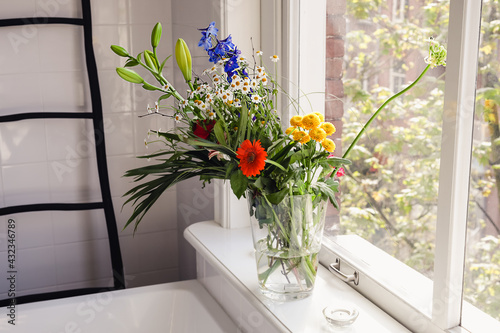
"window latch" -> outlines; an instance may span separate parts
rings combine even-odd
[[[335,263],[330,264],[328,268],[330,272],[337,276],[339,278],[343,281],[347,283],[352,282],[355,284],[353,285],[358,285],[359,281],[359,274],[356,270],[352,275],[348,275],[340,271],[340,258],[336,258],[336,259]]]

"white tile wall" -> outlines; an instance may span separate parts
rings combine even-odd
[[[7,74],[0,73],[1,77],[0,84],[0,99],[2,102],[0,109],[0,115],[3,115],[12,113],[39,112],[43,111],[42,93],[42,89],[40,81],[42,76],[38,73],[31,73]],[[5,40],[1,40],[2,44],[5,43]],[[2,66],[2,70],[6,67],[10,66]],[[6,149],[2,146],[2,150]]]
[[[48,171],[47,163],[43,162],[44,163],[38,163],[11,165],[3,165],[2,168],[3,187],[5,206],[12,206],[22,204],[30,204],[44,202],[50,202],[50,194],[48,190],[49,186]]]
[[[81,51],[83,48],[83,32],[81,27],[68,25],[49,25],[38,27],[38,42],[40,62],[40,69],[45,72],[76,71],[81,71],[85,69],[85,55]]]
[[[9,64],[9,66],[2,66],[2,74],[23,73],[29,73],[38,70],[40,62],[40,55],[38,51],[38,38],[37,34],[29,35],[32,38],[27,38],[22,27],[16,26],[18,27],[5,27],[0,30],[0,41],[4,46],[0,55],[0,59],[3,64]],[[1,15],[11,10],[0,10]]]
[[[36,15],[40,17],[73,17],[77,18],[81,17],[81,7],[78,0],[60,0],[54,1],[40,0],[36,0]]]
[[[13,2],[8,0],[0,0],[0,18],[2,19],[16,17],[29,17],[35,15],[36,11],[36,0],[31,0],[17,1]]]
[[[13,165],[43,161],[47,161],[47,150],[45,140],[46,135],[45,124],[43,120],[27,120],[20,122],[0,123],[0,147],[2,151],[1,160],[2,165]]]
[[[178,224],[178,194],[176,188],[168,190],[146,216],[135,235],[132,228],[122,229],[132,211],[130,205],[121,208],[125,199],[121,196],[135,184],[122,176],[125,170],[147,164],[146,160],[134,158],[155,151],[155,144],[146,149],[144,142],[149,129],[168,129],[174,126],[172,119],[150,117],[138,119],[138,115],[144,114],[148,103],[152,105],[158,96],[122,80],[115,74],[115,67],[123,65],[125,60],[114,55],[109,48],[112,43],[124,46],[135,54],[149,47],[151,29],[158,20],[163,24],[162,42],[158,52],[162,58],[173,53],[174,38],[180,37],[178,29],[173,37],[171,0],[114,0],[104,1],[92,0],[94,45],[99,74],[105,122],[109,177],[125,267],[127,286],[134,286],[178,280],[181,275],[178,267],[187,264],[179,260],[179,230],[185,224]],[[52,202],[76,202],[100,200],[91,125],[89,120],[62,120],[49,119],[37,121],[26,120],[0,125],[0,207],[29,203]],[[0,62],[10,64],[0,68],[0,115],[23,112],[60,112],[91,111],[87,78],[84,70],[81,28],[76,27],[57,26],[0,28]],[[111,281],[111,268],[102,211],[81,212],[45,212],[14,214],[18,229],[17,235],[19,274],[18,292],[39,292],[91,286],[109,285]],[[20,0],[15,2],[0,0],[0,18],[35,16],[59,16],[80,17],[81,11],[78,0],[66,1]],[[175,10],[182,12],[175,18],[197,16],[201,26],[210,21],[207,5],[195,7],[183,5],[177,0]],[[6,272],[6,217],[0,217],[0,271]],[[171,78],[175,71],[173,58],[167,62],[166,74]],[[191,205],[193,187],[182,192],[184,198],[189,198],[186,204]],[[210,202],[207,209],[200,211],[200,218],[210,218]],[[197,26],[184,27],[198,38]],[[0,279],[0,292],[6,290],[6,279]],[[11,39],[13,32],[18,38],[14,43]]]

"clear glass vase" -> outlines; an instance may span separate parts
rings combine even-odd
[[[308,297],[312,293],[316,276],[318,264],[318,252],[320,251],[327,205],[327,201],[323,201],[319,198],[314,199],[312,195],[287,196],[277,205],[271,204],[264,196],[254,196],[248,192],[248,197],[251,220],[251,224],[257,267],[259,285],[262,294],[271,299],[281,301],[286,301]]]

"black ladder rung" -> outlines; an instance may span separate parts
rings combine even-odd
[[[0,19],[0,26],[18,26],[27,25],[48,24],[61,24],[78,25],[83,26],[84,20],[80,18],[54,17],[28,17],[24,18],[20,18]]]
[[[0,208],[0,216],[10,215],[10,214],[30,212],[41,211],[72,211],[85,210],[104,209],[104,202],[91,202],[89,203],[54,203],[32,204],[12,206]]]
[[[30,119],[93,119],[95,115],[91,112],[32,112],[30,113],[22,113],[0,116],[0,123],[16,121]]]

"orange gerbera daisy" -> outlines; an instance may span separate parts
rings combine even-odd
[[[236,151],[237,155],[236,157],[240,160],[239,166],[245,176],[249,177],[258,175],[264,169],[267,153],[261,145],[260,140],[254,141],[253,143],[247,139],[241,145]]]

